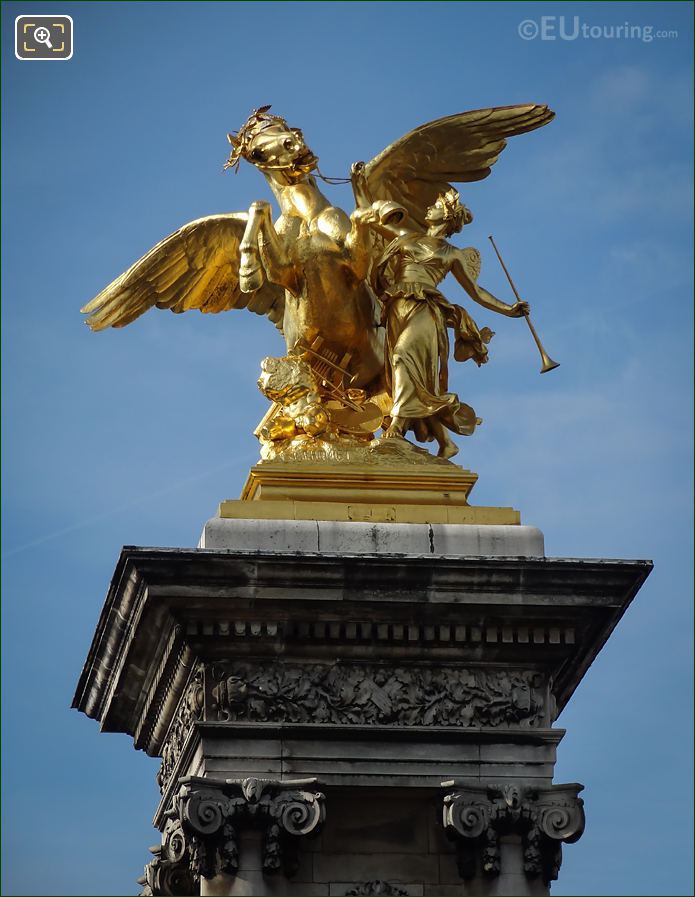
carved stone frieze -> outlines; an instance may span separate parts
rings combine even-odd
[[[484,874],[495,875],[500,872],[499,836],[513,832],[522,836],[524,871],[530,877],[542,876],[546,883],[557,878],[562,858],[561,843],[573,843],[581,837],[585,823],[583,800],[577,796],[584,787],[575,783],[566,785],[553,785],[547,788],[535,788],[511,784],[484,786],[465,786],[446,793],[443,803],[443,823],[447,835],[457,843],[459,872],[464,879],[474,876],[479,865]],[[451,787],[454,782],[445,782],[442,786]]]
[[[206,679],[207,719],[230,721],[317,723],[343,725],[372,723],[401,726],[502,727],[544,725],[545,715],[543,681],[540,675],[527,671],[484,671],[451,667],[425,667],[354,664],[215,663]]]
[[[346,892],[346,897],[379,897],[379,895],[388,895],[388,897],[407,897],[408,891],[386,881],[382,880],[372,880],[356,886]]]
[[[204,668],[202,664],[198,664],[193,673],[181,699],[162,750],[162,763],[157,778],[160,790],[164,790],[174,772],[180,755],[193,723],[203,718],[204,702]]]
[[[162,748],[162,762],[157,778],[162,793],[173,784],[172,777],[178,776],[182,752],[195,721],[272,723],[279,722],[355,725],[522,728],[539,727],[549,724],[551,710],[545,678],[536,672],[520,670],[483,670],[449,666],[440,667],[349,663],[285,663],[270,660],[260,661],[219,662],[195,667],[180,700]]]
[[[283,782],[253,778],[219,781],[188,776],[181,780],[164,828],[161,852],[161,858],[172,864],[184,865],[193,879],[212,878],[221,873],[233,875],[239,870],[239,835],[245,828],[259,828],[262,832],[262,866],[265,873],[270,874],[281,871],[291,876],[297,867],[297,850],[299,837],[318,833],[325,817],[323,793],[306,790],[304,786],[315,784],[315,779],[292,780]]]

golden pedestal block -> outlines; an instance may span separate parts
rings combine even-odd
[[[468,497],[478,475],[449,461],[437,458],[405,441],[392,439],[365,447],[357,454],[351,449],[349,458],[278,458],[262,461],[251,469],[239,500],[228,500],[221,503],[218,514],[221,518],[319,520],[340,521],[516,525],[520,523],[520,513],[512,508],[496,507],[473,507],[468,504]]]

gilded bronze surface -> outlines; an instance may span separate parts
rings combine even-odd
[[[459,249],[447,240],[473,218],[450,183],[485,179],[511,136],[545,126],[554,116],[547,106],[530,104],[470,111],[442,118],[412,130],[369,162],[354,164],[351,179],[357,207],[350,216],[330,203],[318,187],[318,158],[308,147],[301,131],[262,107],[229,139],[232,149],[226,167],[237,167],[243,159],[263,173],[279,205],[280,215],[274,222],[269,202],[254,202],[248,211],[209,216],[187,224],[161,241],[82,309],[92,330],[126,326],[150,308],[167,308],[177,313],[193,309],[212,314],[241,307],[268,317],[284,334],[288,354],[283,359],[265,359],[259,387],[274,404],[257,429],[264,459],[312,460],[317,457],[338,461],[372,451],[379,426],[384,426],[383,440],[401,439],[411,430],[419,441],[438,441],[440,458],[450,458],[459,450],[448,433],[471,434],[479,421],[473,410],[448,389],[449,328],[453,331],[455,360],[485,363],[492,330],[478,327],[463,308],[448,301],[437,287],[449,272],[476,303],[503,315],[529,319],[527,302],[505,303],[478,284],[481,257],[475,248]]]

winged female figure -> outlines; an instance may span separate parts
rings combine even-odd
[[[448,301],[438,289],[439,284],[450,272],[475,302],[493,311],[514,318],[529,313],[528,303],[521,301],[508,305],[477,284],[481,258],[474,248],[459,249],[448,242],[448,238],[472,220],[472,214],[460,201],[458,191],[452,188],[439,196],[426,212],[427,231],[389,223],[395,216],[393,203],[377,201],[368,209],[360,210],[357,217],[391,240],[376,266],[377,287],[383,303],[386,334],[386,381],[392,400],[386,437],[401,436],[411,429],[420,441],[438,441],[440,457],[451,458],[460,451],[446,431],[471,436],[479,420],[471,407],[461,402],[456,394],[448,392],[449,327],[455,334],[455,359],[462,362],[472,358],[479,366],[488,360],[487,344],[494,334],[487,326],[480,330],[465,309]]]
[[[153,247],[82,309],[92,330],[126,326],[152,307],[180,313],[194,308],[208,314],[244,308],[267,317],[283,332],[289,353],[320,340],[324,351],[347,365],[350,386],[378,399],[387,411],[392,403],[386,354],[386,333],[374,274],[384,250],[384,238],[360,213],[375,202],[392,203],[398,213],[381,217],[383,227],[407,218],[407,228],[425,231],[427,211],[455,183],[485,179],[510,137],[544,126],[554,117],[546,105],[531,104],[470,111],[442,118],[412,130],[366,164],[352,167],[356,208],[351,216],[330,203],[318,187],[318,158],[308,147],[302,133],[265,107],[255,110],[237,133],[228,135],[232,148],[226,167],[235,167],[244,159],[264,174],[281,210],[274,222],[270,202],[254,202],[248,211],[213,215],[186,224]]]

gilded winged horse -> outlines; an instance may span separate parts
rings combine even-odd
[[[318,157],[308,148],[302,133],[265,107],[255,110],[236,135],[228,135],[233,148],[225,167],[236,166],[243,158],[264,174],[280,208],[280,215],[273,223],[269,202],[254,202],[248,211],[212,215],[188,223],[158,243],[82,309],[92,330],[126,326],[153,306],[179,313],[195,308],[206,314],[244,308],[269,318],[283,333],[290,351],[301,341],[310,345],[318,336],[336,357],[350,357],[351,384],[373,395],[383,388],[384,356],[384,328],[380,326],[380,309],[368,275],[383,247],[373,230],[363,225],[358,214],[349,215],[329,202],[317,185]],[[426,211],[453,182],[473,182],[487,177],[510,137],[539,128],[554,118],[546,105],[528,104],[463,112],[430,122],[406,134],[370,161],[352,166],[357,212],[375,202],[390,203],[416,227],[426,230]]]

